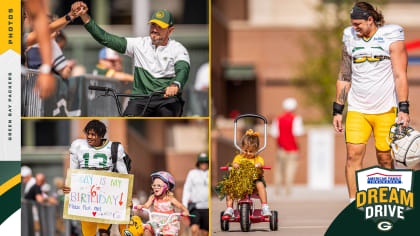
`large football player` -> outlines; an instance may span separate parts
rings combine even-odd
[[[113,165],[111,151],[111,146],[112,142],[104,138],[106,132],[106,128],[105,124],[98,120],[92,120],[85,126],[84,131],[87,139],[77,139],[72,142],[70,149],[70,169],[84,169],[100,171],[112,171],[114,166]],[[101,236],[108,236],[111,224],[95,223],[93,222],[81,221],[83,236],[95,236],[98,230]],[[118,155],[116,163],[116,170],[120,173],[127,174],[128,172],[125,164],[123,160],[125,154],[123,146],[120,144],[118,147]],[[68,194],[72,190],[66,185],[63,189],[64,193]]]
[[[348,110],[345,131],[345,136],[347,149],[346,176],[349,193],[350,201],[354,200],[357,188],[356,189],[355,171],[361,169],[366,149],[366,144],[372,132],[374,136],[378,165],[387,168],[393,168],[393,162],[386,139],[389,130],[397,117],[397,123],[402,123],[402,127],[407,127],[410,120],[409,113],[407,71],[407,53],[404,40],[404,29],[397,25],[384,25],[383,15],[367,2],[356,2],[350,14],[352,26],[344,29],[341,67],[336,87],[336,100],[333,105],[333,125],[337,132],[343,132],[342,115],[346,101],[348,105]]]

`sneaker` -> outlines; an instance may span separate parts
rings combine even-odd
[[[232,217],[234,213],[234,211],[232,207],[228,207],[224,212],[224,216],[228,216]]]
[[[262,215],[265,216],[271,216],[272,215],[268,205],[266,205],[262,207]]]

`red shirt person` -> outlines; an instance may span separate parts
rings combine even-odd
[[[294,98],[288,98],[283,101],[283,106],[284,112],[273,120],[271,127],[271,135],[277,139],[277,153],[274,174],[276,194],[280,193],[281,182],[284,182],[285,195],[289,195],[291,190],[290,189],[293,182],[297,166],[298,154],[299,148],[296,141],[296,136],[301,136],[304,132],[302,118],[294,113],[298,104]]]

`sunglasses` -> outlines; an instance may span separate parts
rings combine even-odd
[[[165,185],[153,184],[150,186],[154,189],[159,189],[165,187]]]

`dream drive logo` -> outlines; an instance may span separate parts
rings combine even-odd
[[[405,212],[414,208],[414,198],[412,190],[413,184],[413,170],[392,170],[384,168],[378,166],[374,166],[363,170],[356,171],[357,184],[356,203],[356,208],[366,213],[364,215],[366,220],[373,220],[377,225],[377,229],[381,231],[390,231],[397,222],[405,219],[404,214]]]

